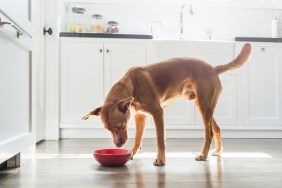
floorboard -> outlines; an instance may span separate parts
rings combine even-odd
[[[152,187],[171,187],[175,188],[182,187],[220,187],[237,188],[252,187],[261,188],[282,187],[282,139],[223,139],[224,151],[222,157],[217,157],[209,156],[208,161],[195,161],[194,157],[200,150],[203,143],[203,139],[167,139],[167,164],[163,167],[157,167],[153,166],[153,162],[156,155],[156,144],[154,139],[145,139],[142,150],[130,161],[125,166],[116,168],[104,167],[94,160],[92,153],[94,149],[107,148],[115,147],[110,139],[64,139],[57,141],[48,141],[40,142],[36,148],[36,154],[25,161],[20,168],[6,169],[0,171],[0,188],[29,188],[38,187],[42,188],[49,187],[72,188],[76,187],[85,188],[101,187],[130,188],[135,187],[139,188]],[[134,144],[131,138],[124,148],[128,149]]]

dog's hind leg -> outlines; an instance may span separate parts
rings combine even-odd
[[[199,161],[206,160],[208,156],[208,154],[213,136],[214,136],[213,131],[214,118],[213,117],[214,110],[216,105],[218,96],[216,90],[214,90],[211,87],[208,93],[208,89],[205,93],[202,93],[198,92],[197,99],[195,100],[195,104],[202,116],[204,127],[204,144],[200,154],[198,154],[195,158],[195,160]]]
[[[200,108],[202,115],[204,126],[204,144],[200,154],[198,154],[195,158],[195,160],[200,161],[206,160],[208,156],[208,154],[210,147],[213,135],[212,128],[213,114],[213,110],[212,108],[208,108],[205,106],[204,110],[203,107],[200,106]]]
[[[211,153],[212,156],[220,156],[222,152],[223,148],[222,145],[221,134],[221,130],[218,126],[214,118],[213,120],[212,129],[213,133],[213,137],[215,142],[215,148]]]
[[[146,116],[141,114],[140,115],[136,115],[134,116],[135,118],[135,123],[136,127],[135,136],[134,145],[132,149],[133,154],[137,153],[140,149],[141,150],[142,145],[142,141],[144,133],[145,126],[146,122]]]

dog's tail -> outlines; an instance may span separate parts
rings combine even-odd
[[[251,49],[252,49],[250,44],[248,43],[244,45],[240,53],[234,60],[227,64],[216,66],[214,68],[218,75],[219,74],[220,74],[227,71],[235,69],[240,67],[245,63],[246,63],[251,53]]]

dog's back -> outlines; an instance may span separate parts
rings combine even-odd
[[[221,86],[218,74],[237,68],[243,65],[247,60],[250,54],[251,50],[251,46],[247,43],[242,49],[239,55],[234,60],[227,64],[221,65],[214,67],[203,61],[199,59],[193,58],[174,58],[163,61],[159,63],[148,65],[144,67],[134,68],[128,71],[136,77],[142,77],[142,82],[148,82],[145,84],[153,84],[152,87],[155,88],[162,102],[171,99],[181,97],[192,99],[196,99],[196,94],[198,90],[221,90]]]

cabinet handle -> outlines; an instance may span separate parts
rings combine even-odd
[[[104,51],[101,49],[98,51],[101,53]]]
[[[49,35],[52,35],[53,32],[51,28],[45,29],[47,28],[43,27],[43,35],[46,35],[47,32]]]
[[[263,46],[261,49],[262,52],[265,52],[265,48]]]
[[[3,21],[3,20],[0,16],[0,27],[3,27],[5,25],[9,25],[14,28],[17,32],[17,35],[16,35],[18,39],[22,34],[23,36],[23,32],[16,26],[12,23],[10,22]]]
[[[107,49],[106,52],[109,53],[109,49]]]
[[[3,20],[0,16],[0,26],[2,26],[6,24],[8,25],[12,25],[12,23],[11,22],[1,21]]]

